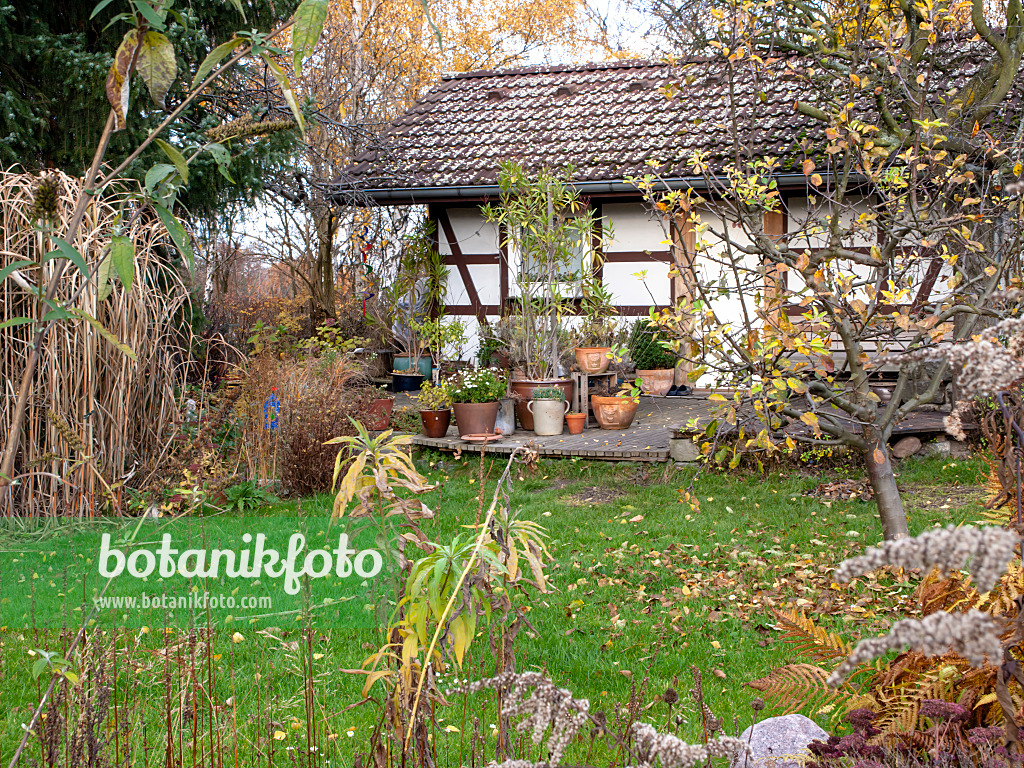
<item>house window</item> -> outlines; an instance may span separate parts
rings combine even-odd
[[[554,283],[576,283],[589,273],[593,255],[592,232],[589,222],[571,230],[560,242],[552,244],[543,235],[524,226],[520,227],[510,242],[510,257],[515,274],[526,283],[545,283],[549,280],[546,254],[549,248],[555,248],[554,269]]]

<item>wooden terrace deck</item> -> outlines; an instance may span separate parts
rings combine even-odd
[[[484,453],[507,455],[519,446],[531,443],[542,457],[571,457],[609,461],[663,462],[670,459],[669,444],[680,428],[695,417],[703,424],[711,419],[714,406],[705,396],[642,398],[635,420],[628,430],[618,431],[589,428],[579,435],[570,435],[567,430],[561,436],[543,437],[519,428],[514,434],[484,446]],[[932,436],[943,432],[943,412],[919,412],[900,423],[894,431],[894,439],[907,435]],[[444,438],[429,438],[418,434],[413,436],[414,445],[450,452],[460,451],[479,452],[480,446],[461,440],[456,427],[452,426]],[[414,405],[404,396],[400,396],[395,405]]]

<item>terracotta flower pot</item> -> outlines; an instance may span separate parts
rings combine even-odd
[[[636,372],[638,377],[642,380],[644,394],[662,396],[666,395],[674,382],[674,369],[638,370]]]
[[[578,366],[581,372],[589,374],[597,374],[604,373],[608,368],[611,361],[608,355],[610,348],[606,347],[595,347],[591,348],[581,347],[575,348],[575,355]]]
[[[419,412],[423,427],[423,433],[426,437],[437,438],[444,438],[451,423],[451,409],[444,409],[442,410],[420,410]]]
[[[390,423],[394,402],[394,398],[379,398],[373,400],[370,409],[371,416],[367,421],[366,427],[368,430],[379,431],[387,429]]]
[[[523,429],[534,431],[534,418],[527,408],[527,404],[530,400],[534,391],[540,387],[560,387],[564,393],[566,402],[571,402],[574,389],[574,385],[571,379],[534,380],[513,378],[510,383],[510,387],[513,393],[519,397],[516,406],[516,414]]]
[[[587,415],[582,413],[567,413],[565,416],[565,420],[568,428],[568,433],[576,435],[580,434],[584,431]]]
[[[480,434],[493,434],[499,406],[497,401],[483,403],[454,403],[452,407],[454,412],[459,435]]]
[[[591,395],[591,404],[596,418],[601,429],[612,430],[626,430],[631,424],[637,411],[638,403],[627,397]]]

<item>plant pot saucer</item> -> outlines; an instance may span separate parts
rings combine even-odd
[[[491,433],[489,434],[477,434],[461,435],[460,439],[467,442],[484,445],[501,439],[505,436],[500,433]]]

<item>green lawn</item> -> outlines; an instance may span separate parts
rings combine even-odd
[[[806,494],[823,481],[844,478],[850,473],[787,470],[769,475],[703,473],[694,486],[701,505],[696,512],[678,500],[693,474],[670,466],[542,460],[535,472],[516,482],[512,504],[546,527],[554,560],[547,566],[552,589],[529,600],[530,627],[516,641],[519,670],[539,669],[614,720],[635,687],[644,719],[664,727],[669,712],[655,697],[674,685],[682,697],[671,713],[682,718],[677,730],[684,738],[700,739],[699,720],[689,695],[692,666],[702,670],[706,700],[732,731],[734,717],[742,729],[752,721],[750,701],[757,693],[744,684],[795,658],[791,646],[779,637],[771,607],[798,606],[850,640],[887,624],[914,587],[887,576],[834,587],[829,572],[841,559],[881,539],[873,502],[828,500]],[[307,647],[290,615],[269,627],[230,626],[194,634],[136,629],[90,634],[91,661],[71,659],[75,671],[90,671],[104,650],[116,645],[120,652],[104,656],[108,676],[117,664],[117,718],[135,762],[164,759],[166,722],[171,718],[175,753],[204,755],[212,740],[229,763],[236,738],[241,763],[267,763],[256,754],[275,749],[278,762],[292,749],[307,750],[311,722],[317,748],[337,765],[351,765],[354,753],[365,750],[378,711],[373,704],[358,706],[363,678],[340,670],[356,669],[382,640],[371,628],[319,628]],[[907,461],[898,468],[913,533],[933,525],[980,520],[982,461],[933,459]],[[0,759],[8,759],[48,675],[33,680],[31,649],[67,647],[68,633],[6,627],[0,634]],[[424,526],[429,536],[443,542],[473,523],[478,511],[477,457],[421,454],[419,468],[440,486],[438,517]],[[451,706],[436,708],[435,739],[445,766],[466,760],[464,735],[480,729],[485,745],[495,718],[489,696],[455,697]],[[493,673],[494,662],[485,632],[480,633],[458,678],[468,680]],[[303,514],[328,513],[332,499],[327,495],[302,500]],[[22,545],[25,538],[9,534],[0,543],[8,553]],[[272,515],[297,513],[294,501],[265,511]],[[484,470],[494,481],[505,463],[497,459]]]

